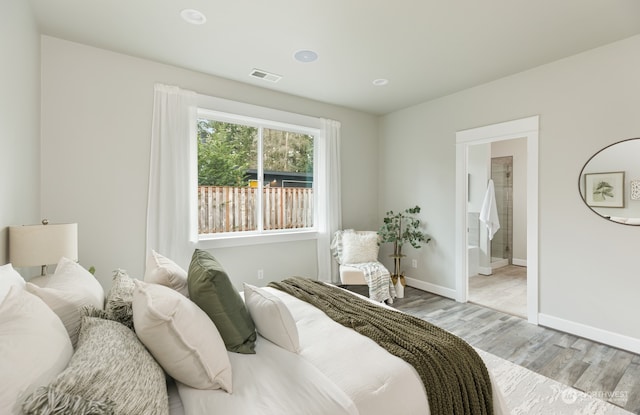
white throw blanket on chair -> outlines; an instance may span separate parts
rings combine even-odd
[[[369,298],[374,301],[379,302],[386,302],[391,305],[396,297],[396,292],[391,279],[389,271],[379,262],[365,262],[367,263],[351,264],[347,265],[363,271],[365,280],[369,287]]]

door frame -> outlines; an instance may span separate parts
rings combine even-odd
[[[527,144],[527,317],[529,322],[538,325],[539,301],[538,245],[538,172],[539,116],[529,117],[456,132],[456,300],[460,302],[468,302],[468,214],[467,197],[468,187],[467,175],[468,147],[474,145],[519,138],[526,138]]]

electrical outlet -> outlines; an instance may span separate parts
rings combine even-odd
[[[417,268],[418,264],[417,259],[412,259],[412,268]]]
[[[258,274],[257,276],[258,280],[262,280],[264,277],[264,273],[262,269],[259,269],[257,273]]]

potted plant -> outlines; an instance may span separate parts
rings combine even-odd
[[[420,248],[422,243],[428,243],[431,238],[421,231],[421,221],[416,216],[422,210],[418,205],[400,212],[388,211],[383,221],[383,224],[377,233],[380,237],[379,244],[384,243],[393,243],[393,253],[391,256],[394,260],[394,271],[392,275],[392,280],[395,285],[399,286],[396,282],[400,281],[401,286],[405,287],[405,280],[403,272],[401,270],[401,260],[405,255],[402,254],[402,248],[404,244],[408,243],[416,249]]]

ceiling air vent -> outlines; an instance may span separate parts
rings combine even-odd
[[[251,72],[249,76],[267,81],[275,83],[282,79],[282,76],[276,74],[270,73],[266,71],[254,68]]]

